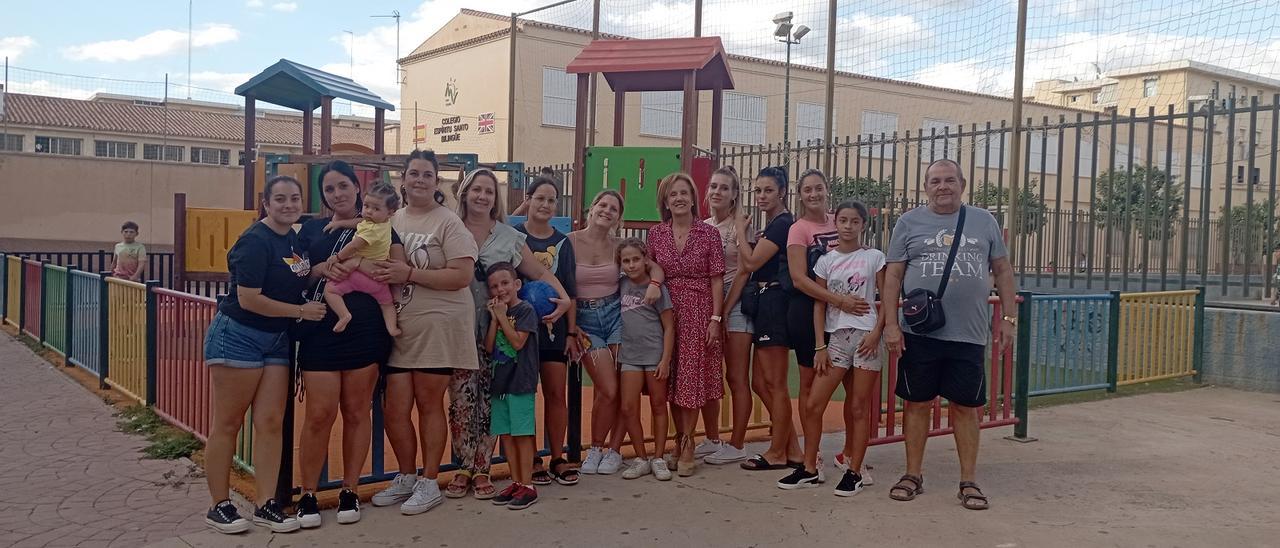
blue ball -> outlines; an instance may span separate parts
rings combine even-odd
[[[558,298],[558,294],[552,286],[545,282],[540,280],[525,282],[517,295],[523,300],[530,303],[539,317],[546,316],[555,310],[556,305],[551,299]]]

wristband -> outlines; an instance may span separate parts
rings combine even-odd
[[[655,280],[650,279],[649,285],[657,287],[661,286],[661,283]]]
[[[816,352],[826,350],[829,346],[825,344],[815,347],[814,351]]]
[[[722,317],[719,315],[713,315],[709,318],[713,321],[718,322],[722,322]]]

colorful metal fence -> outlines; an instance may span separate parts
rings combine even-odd
[[[108,371],[107,382],[128,396],[144,404],[147,400],[147,287],[143,284],[110,277],[106,279],[108,299]]]
[[[41,326],[42,270],[41,263],[29,260],[22,260],[22,266],[23,286],[21,326],[23,331],[37,340],[42,339]]]
[[[99,275],[93,273],[76,270],[67,273],[70,280],[68,313],[71,317],[71,338],[67,355],[69,363],[82,368],[102,379],[104,362],[103,342],[104,322],[107,309],[101,305],[104,285]]]
[[[3,284],[5,295],[5,323],[15,326],[19,325],[23,292],[21,275],[23,267],[21,257],[13,255],[5,255],[4,273],[6,277]]]
[[[1118,385],[1124,385],[1198,374],[1201,358],[1204,301],[1202,288],[1194,290],[1121,294],[1119,298]]]
[[[1102,389],[1115,390],[1115,347],[1112,343],[1119,313],[1119,293],[1096,295],[1035,295],[1023,291],[1019,315],[1021,323],[1019,344],[1028,347],[1028,374],[1029,396]]]
[[[64,355],[67,351],[68,319],[67,293],[69,288],[68,283],[68,270],[64,267],[48,264],[44,264],[43,297],[42,309],[44,345]]]
[[[204,337],[216,311],[216,300],[159,288],[152,288],[156,303],[156,394],[155,411],[174,424],[193,433],[203,441],[207,440],[210,423],[210,388],[209,371],[203,362]]]

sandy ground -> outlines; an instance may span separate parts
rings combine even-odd
[[[829,467],[827,484],[803,491],[781,491],[774,486],[780,472],[745,472],[735,467],[700,467],[695,477],[667,482],[586,476],[578,487],[542,487],[540,503],[518,513],[470,499],[452,500],[425,514],[406,518],[394,508],[366,508],[361,524],[338,526],[330,510],[321,529],[274,537],[259,527],[245,536],[230,537],[207,531],[161,541],[153,546],[500,546],[574,546],[600,543],[618,546],[739,546],[864,545],[909,542],[924,546],[1275,546],[1280,528],[1280,396],[1211,387],[1173,393],[1152,394],[1034,410],[1029,424],[1037,442],[1026,444],[1004,440],[1011,427],[984,431],[979,481],[992,498],[992,508],[982,513],[962,509],[955,498],[958,470],[951,438],[932,439],[926,456],[926,493],[908,504],[888,499],[888,486],[902,471],[902,445],[872,447],[869,455],[878,483],[850,500],[831,496],[837,472]],[[839,434],[824,438],[824,452],[832,454],[841,442]]]

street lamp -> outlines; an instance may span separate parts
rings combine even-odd
[[[774,17],[772,21],[776,26],[773,36],[778,41],[786,44],[786,56],[784,82],[784,144],[789,150],[789,103],[791,56],[791,46],[799,44],[801,38],[808,34],[810,28],[804,25],[792,26],[793,13],[788,11],[780,13]]]

